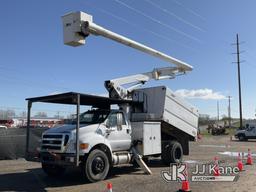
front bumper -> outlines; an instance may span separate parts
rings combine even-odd
[[[76,155],[72,153],[61,153],[45,152],[41,152],[40,155],[40,160],[42,163],[49,164],[59,165],[66,166],[75,166],[76,164]]]

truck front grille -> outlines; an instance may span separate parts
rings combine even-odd
[[[42,138],[41,150],[44,151],[61,152],[65,149],[65,147],[67,144],[69,139],[69,135],[65,134],[44,134]]]

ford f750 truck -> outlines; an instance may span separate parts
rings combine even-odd
[[[182,161],[182,157],[189,154],[189,141],[196,141],[198,126],[198,113],[197,109],[176,95],[168,88],[164,86],[142,88],[138,88],[150,80],[157,80],[174,78],[178,74],[183,74],[184,72],[192,70],[192,67],[183,62],[124,37],[109,31],[93,23],[91,16],[81,12],[77,12],[63,16],[64,32],[64,42],[69,45],[76,46],[84,43],[84,38],[91,34],[101,35],[173,63],[177,66],[173,67],[157,68],[150,72],[105,81],[105,85],[110,97],[105,97],[72,92],[65,93],[40,97],[28,98],[28,111],[27,142],[26,155],[28,161],[32,159],[36,156],[31,148],[30,139],[30,117],[32,104],[36,102],[76,105],[76,119],[69,124],[47,130],[42,135],[38,157],[44,171],[51,176],[57,176],[63,173],[68,166],[80,166],[84,175],[89,181],[94,182],[105,179],[111,167],[122,164],[137,163],[149,174],[150,170],[142,159],[152,156],[159,156],[166,165],[173,163],[178,163]],[[87,112],[80,113],[80,105],[86,105],[92,107]]]

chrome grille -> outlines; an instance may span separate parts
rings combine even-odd
[[[41,149],[43,151],[62,152],[65,150],[65,146],[67,145],[69,139],[69,135],[67,134],[58,134],[48,133],[50,134],[45,134],[42,136],[42,140]]]

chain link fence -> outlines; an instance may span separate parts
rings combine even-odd
[[[25,157],[26,137],[26,128],[11,128],[7,129],[0,129],[0,159],[14,159],[23,158]],[[31,128],[30,131],[30,146],[34,149],[35,149],[40,146],[41,136],[44,131],[48,129],[46,128]]]

